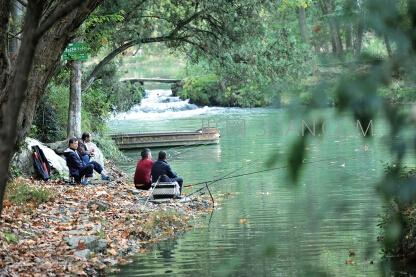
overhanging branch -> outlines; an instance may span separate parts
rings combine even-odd
[[[172,37],[169,35],[167,36],[153,37],[134,40],[129,41],[115,49],[107,55],[104,59],[100,61],[90,74],[85,82],[84,81],[83,92],[89,89],[95,80],[98,74],[102,69],[102,68],[115,58],[116,56],[130,48],[136,45],[141,44],[154,43],[159,42],[170,41],[180,39],[178,38]]]
[[[178,33],[187,25],[200,16],[205,10],[201,10],[196,12],[187,18],[179,22],[173,30],[169,34],[162,36],[157,37],[143,38],[135,40],[131,40],[127,42],[115,49],[107,55],[104,59],[100,61],[90,74],[84,83],[83,92],[89,89],[95,80],[98,74],[102,69],[105,66],[119,54],[132,47],[139,44],[143,44],[168,41],[179,40],[184,39],[181,36],[177,37]]]
[[[35,37],[40,38],[45,32],[49,30],[49,28],[59,20],[67,15],[84,2],[88,3],[88,1],[78,0],[70,0],[64,5],[60,8],[56,10],[49,16],[41,22],[39,27],[36,32]]]

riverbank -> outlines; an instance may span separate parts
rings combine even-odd
[[[130,263],[129,256],[145,250],[147,245],[176,236],[191,228],[191,221],[211,209],[211,203],[205,199],[199,198],[187,203],[181,203],[177,201],[159,205],[151,203],[143,204],[149,192],[136,190],[123,173],[119,171],[114,182],[85,186],[71,186],[61,181],[44,182],[31,179],[15,178],[9,186],[0,223],[0,276],[25,276],[66,275],[97,276],[109,270],[115,265]]]

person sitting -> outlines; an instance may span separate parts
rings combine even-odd
[[[81,139],[78,140],[78,147],[77,151],[78,151],[80,155],[82,160],[83,160],[84,164],[88,164],[90,161],[90,157],[93,157],[94,155],[94,149],[88,150],[86,144],[90,142],[91,142],[92,138],[90,133],[84,132],[82,135]]]
[[[152,178],[152,183],[156,183],[160,176],[160,182],[176,182],[179,184],[180,188],[180,192],[182,191],[183,179],[180,177],[174,172],[172,170],[166,159],[167,156],[165,151],[160,151],[158,155],[158,159],[153,165],[151,172]]]
[[[135,172],[134,177],[134,182],[135,186],[137,189],[148,190],[151,186],[152,181],[151,174],[152,167],[154,162],[153,162],[150,149],[146,148],[141,152],[141,158],[137,163]]]
[[[74,177],[76,183],[80,183],[86,186],[89,182],[89,178],[93,177],[93,169],[100,174],[103,180],[110,180],[109,177],[102,173],[103,169],[101,165],[94,161],[85,164],[77,150],[78,148],[78,139],[74,137],[69,139],[69,146],[64,152],[64,153],[69,170],[70,176]],[[81,179],[85,176],[84,180]]]

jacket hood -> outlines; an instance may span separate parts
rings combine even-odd
[[[66,157],[69,153],[73,153],[74,151],[74,150],[68,147],[69,148],[65,149],[64,154]]]

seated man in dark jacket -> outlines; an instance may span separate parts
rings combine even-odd
[[[101,176],[103,180],[109,180],[109,177],[103,174],[102,173],[103,169],[101,165],[94,161],[85,164],[77,150],[78,146],[78,139],[74,137],[74,138],[69,139],[69,146],[64,152],[64,153],[69,170],[70,176],[74,177],[76,182],[79,183],[81,182],[84,186],[88,184],[88,178],[93,177],[93,170],[97,171]],[[82,183],[81,180],[84,176],[86,177]]]
[[[178,182],[178,183],[180,187],[180,191],[182,191],[183,179],[180,177],[174,172],[172,170],[170,166],[167,162],[166,160],[166,156],[167,156],[165,151],[160,151],[158,156],[158,160],[153,164],[151,175],[152,173],[152,181],[153,183],[157,182],[157,181],[160,175],[161,177],[159,181],[162,182]]]

